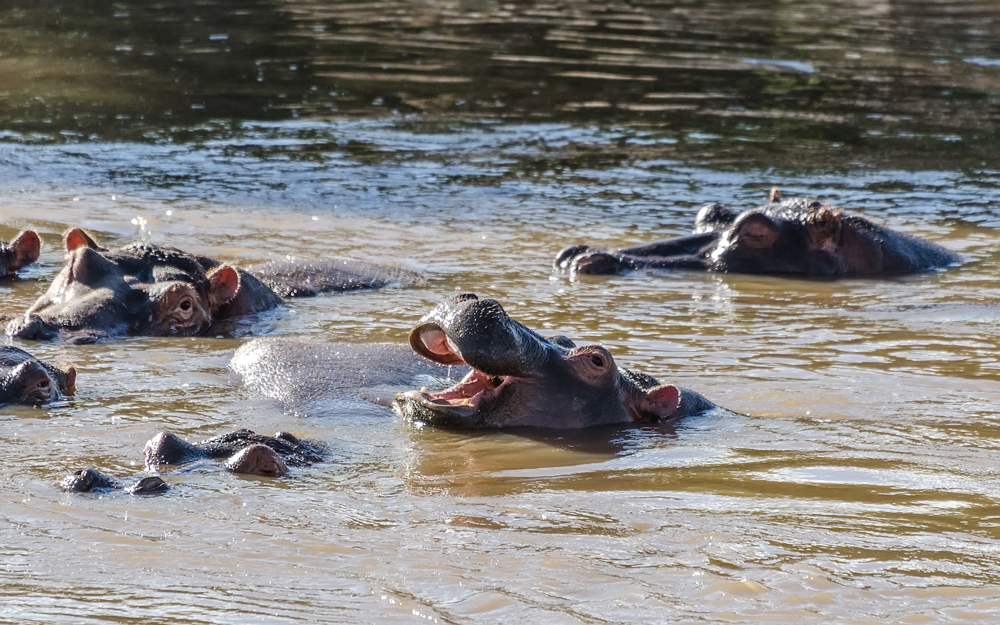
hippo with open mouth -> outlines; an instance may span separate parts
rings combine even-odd
[[[15,338],[40,340],[63,337],[75,342],[88,342],[103,338],[134,335],[151,336],[181,336],[205,333],[218,321],[272,309],[282,305],[282,297],[298,297],[322,293],[410,284],[420,280],[417,274],[400,268],[347,259],[289,260],[265,263],[242,269],[206,257],[189,254],[173,248],[143,242],[112,249],[102,247],[82,229],[74,228],[65,235],[66,265],[47,291],[24,314],[8,323],[6,333]]]
[[[0,242],[0,279],[14,275],[16,271],[37,261],[39,257],[41,244],[38,234],[30,230],[24,230],[8,243]]]
[[[782,200],[779,189],[773,188],[767,205],[739,213],[722,204],[711,204],[702,208],[697,215],[693,234],[615,250],[596,249],[582,244],[559,251],[554,263],[557,270],[567,270],[572,274],[612,274],[644,268],[705,270],[710,272],[756,274],[782,274],[821,278],[892,276],[928,271],[960,263],[961,257],[940,246],[918,237],[894,231],[860,216],[847,214],[815,198],[794,198]]]
[[[190,443],[169,432],[161,432],[148,441],[144,448],[146,470],[157,470],[164,465],[182,465],[205,459],[219,459],[223,468],[233,473],[266,477],[283,477],[291,466],[307,466],[325,460],[328,454],[328,446],[319,442],[298,438],[287,432],[278,432],[273,436],[259,435],[245,428],[197,443]],[[167,484],[158,476],[148,476],[129,482],[104,474],[94,469],[84,469],[69,474],[58,484],[63,490],[77,492],[120,490],[133,494],[147,494],[168,490]]]
[[[390,344],[323,343],[283,338],[253,339],[239,348],[229,365],[252,391],[281,402],[285,409],[302,414],[321,414],[328,411],[328,401],[355,398],[391,406],[405,418],[446,428],[475,429],[529,426],[558,429],[581,428],[599,425],[666,421],[715,408],[713,403],[693,391],[658,382],[650,376],[619,367],[607,349],[594,345],[578,347],[565,336],[545,338],[509,317],[497,301],[463,293],[446,300],[420,321],[410,334],[410,347]],[[405,390],[419,384],[426,386],[420,390]],[[434,393],[426,387],[446,387]],[[456,384],[451,375],[462,377]]]
[[[715,408],[711,402],[695,392],[659,382],[652,377],[619,367],[608,350],[598,345],[577,346],[566,337],[545,338],[509,317],[497,300],[479,298],[471,293],[451,297],[423,318],[410,334],[410,345],[417,354],[442,365],[468,365],[472,370],[455,385],[437,392],[413,390],[397,394],[395,408],[406,418],[448,428],[475,429],[527,426],[566,429],[625,423],[647,423],[673,419]]]
[[[71,367],[64,371],[39,360],[24,350],[10,346],[0,346],[0,404],[42,404],[57,400],[66,395],[73,395],[75,391],[76,369]]]

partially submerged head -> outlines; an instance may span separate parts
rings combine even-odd
[[[843,225],[842,213],[817,200],[797,199],[780,202],[773,202],[761,208],[742,213],[724,229],[716,247],[709,256],[710,268],[715,271],[758,274],[762,273],[801,274],[818,277],[832,277],[852,273],[853,264],[844,254],[851,251],[854,255],[873,253],[854,239]],[[870,273],[877,273],[877,267],[872,267]]]
[[[451,388],[435,393],[424,390],[401,393],[396,397],[396,407],[404,416],[444,427],[463,428],[490,428],[530,426],[564,429],[616,423],[647,422],[670,418],[678,407],[679,391],[675,386],[657,384],[655,380],[618,368],[611,353],[597,345],[577,347],[565,337],[555,340],[546,339],[509,317],[497,301],[463,294],[448,299],[423,318],[410,334],[410,346],[419,354],[439,364],[468,364],[473,370]]]
[[[10,275],[18,270],[37,261],[39,257],[41,243],[38,235],[34,231],[24,230],[8,243],[0,242],[0,278]]]
[[[25,339],[45,339],[64,334],[70,337],[94,337],[120,335],[191,335],[205,331],[211,325],[213,312],[233,298],[240,286],[240,276],[232,266],[220,265],[208,272],[200,259],[175,249],[142,243],[111,250],[102,247],[82,229],[74,228],[65,235],[66,266],[57,276],[47,292],[32,305],[23,317],[11,320],[6,331],[9,336]]]
[[[27,352],[10,346],[0,346],[0,404],[14,403],[23,404],[41,404],[57,400],[66,395],[71,395],[75,393],[76,370],[70,366],[65,372],[38,360]]]

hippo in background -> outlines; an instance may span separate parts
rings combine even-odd
[[[135,335],[153,336],[192,335],[208,332],[215,322],[271,309],[282,305],[282,298],[413,283],[420,280],[418,275],[400,268],[344,259],[330,259],[314,261],[290,260],[265,263],[241,269],[207,257],[189,254],[174,248],[144,242],[111,249],[102,247],[82,229],[74,228],[65,235],[66,266],[57,276],[48,290],[24,314],[8,323],[6,333],[15,338],[40,340],[61,337],[77,342],[87,342],[102,338]]]
[[[251,390],[282,402],[287,411],[322,415],[326,401],[352,396],[383,403],[391,399],[394,410],[406,419],[452,429],[494,429],[523,426],[556,429],[584,428],[597,425],[662,422],[716,408],[711,402],[695,392],[661,383],[647,375],[618,367],[610,353],[601,346],[578,347],[565,336],[545,338],[507,316],[499,302],[466,294],[449,298],[421,320],[410,334],[410,347],[380,344],[319,343],[281,338],[256,339],[239,348],[229,365]],[[457,382],[449,374],[461,377]]]
[[[73,395],[75,391],[76,369],[70,366],[65,372],[37,359],[28,352],[12,346],[0,346],[0,405],[13,403],[35,405],[56,401],[65,395]]]
[[[8,243],[0,242],[0,279],[14,275],[16,271],[37,261],[39,257],[41,244],[40,239],[36,232],[29,230],[24,230]]]
[[[895,276],[938,269],[962,262],[959,256],[929,241],[889,229],[860,216],[847,214],[815,198],[782,199],[780,190],[773,188],[767,205],[738,213],[721,204],[710,204],[701,209],[696,218],[693,234],[615,250],[604,250],[581,245],[566,248],[559,252],[554,263],[557,270],[568,270],[573,274],[611,274],[645,268],[702,270],[725,273],[801,275],[816,278]]]
[[[209,439],[198,443],[190,443],[169,432],[160,432],[144,445],[145,467],[147,471],[159,470],[162,465],[183,465],[206,459],[219,459],[223,468],[231,473],[269,477],[281,477],[287,474],[289,466],[303,467],[325,460],[329,453],[327,446],[319,442],[298,438],[287,432],[278,432],[273,436],[261,435],[245,428]],[[90,468],[72,472],[58,484],[63,490],[75,492],[122,490],[130,494],[152,494],[166,491],[169,487],[159,476],[144,476],[133,482],[109,476],[95,469]]]

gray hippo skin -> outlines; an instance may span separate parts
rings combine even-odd
[[[420,280],[417,274],[399,268],[343,259],[311,261],[293,260],[264,263],[243,269],[224,264],[213,259],[189,254],[174,248],[142,243],[111,249],[101,247],[83,230],[75,227],[65,235],[67,265],[54,280],[48,291],[37,300],[24,315],[9,322],[5,331],[11,337],[42,340],[61,336],[76,342],[86,342],[102,338],[133,335],[153,336],[201,334],[208,331],[215,322],[282,306],[281,296],[294,297],[329,292],[409,284]]]
[[[850,215],[812,198],[783,199],[775,187],[766,205],[739,213],[722,204],[707,205],[698,212],[693,234],[617,250],[601,250],[582,245],[565,248],[555,257],[555,268],[577,274],[611,274],[643,268],[704,270],[712,272],[756,274],[782,274],[821,278],[893,276],[927,271],[960,263],[962,258],[940,246],[917,237],[897,232],[857,215]]]
[[[38,360],[26,351],[10,346],[0,346],[0,404],[41,404],[60,399],[63,395],[71,395],[75,393],[76,371],[72,366],[64,371]]]
[[[41,242],[36,232],[29,230],[24,230],[8,243],[0,242],[0,279],[14,275],[16,271],[37,261],[39,256]]]
[[[393,408],[405,418],[442,427],[460,429],[529,426],[562,429],[621,423],[648,423],[681,417],[714,408],[713,404],[695,392],[659,383],[652,377],[617,367],[610,353],[600,346],[578,347],[566,337],[544,338],[508,317],[496,300],[480,300],[468,293],[448,299],[428,314],[410,334],[411,348],[397,345],[326,344],[275,338],[252,340],[237,351],[229,365],[252,391],[280,401],[287,410],[311,415],[321,411],[315,407],[326,399],[353,396],[383,404],[394,397]],[[426,386],[447,387],[439,392],[429,392]]]
[[[698,393],[659,382],[650,376],[619,367],[607,349],[596,345],[578,347],[566,337],[545,338],[510,318],[495,299],[479,299],[471,293],[451,297],[422,319],[409,335],[412,349],[426,358],[441,364],[467,364],[473,369],[457,385],[439,392],[410,391],[397,395],[396,407],[404,417],[448,428],[500,428],[525,426],[566,429],[625,423],[650,423],[679,418],[716,407]]]
[[[289,466],[307,466],[325,460],[329,451],[325,444],[305,439],[300,439],[287,432],[278,432],[273,436],[259,435],[245,428],[197,443],[190,443],[169,432],[161,432],[148,441],[144,448],[146,470],[157,470],[164,465],[182,465],[204,459],[219,459],[223,468],[233,473],[269,477],[280,477],[286,474]],[[77,492],[120,490],[133,494],[146,494],[166,491],[169,487],[161,478],[154,476],[143,477],[134,482],[127,482],[92,469],[84,469],[68,475],[58,484],[63,490]]]

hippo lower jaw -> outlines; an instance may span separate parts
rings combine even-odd
[[[425,386],[419,391],[410,391],[397,394],[397,400],[408,401],[418,404],[427,411],[440,414],[449,418],[471,419],[479,410],[482,401],[497,397],[510,382],[511,376],[493,376],[474,368],[462,380],[450,388],[434,393],[428,392]]]

